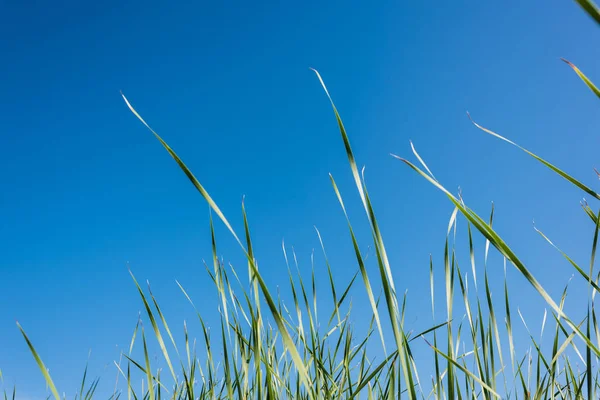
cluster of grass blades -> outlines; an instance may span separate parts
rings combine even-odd
[[[474,212],[459,195],[454,195],[439,182],[411,144],[417,164],[394,155],[447,196],[454,208],[450,218],[444,246],[445,316],[423,332],[415,333],[405,326],[405,298],[398,295],[384,243],[363,176],[358,167],[342,120],[320,75],[314,70],[330,101],[339,127],[356,187],[369,222],[378,279],[372,280],[339,189],[332,175],[331,183],[345,217],[358,268],[349,283],[340,287],[333,277],[321,236],[317,230],[328,275],[332,301],[327,315],[319,320],[314,269],[309,281],[292,272],[286,246],[283,250],[289,274],[289,290],[294,303],[291,309],[267,288],[254,254],[247,215],[242,203],[244,232],[239,236],[207,191],[171,148],[143,119],[123,95],[128,108],[156,137],[207,202],[211,210],[212,265],[207,265],[207,271],[218,292],[219,332],[214,338],[184,287],[178,283],[182,293],[194,308],[202,328],[202,358],[184,323],[184,344],[177,343],[157,300],[150,289],[144,290],[132,275],[144,307],[145,318],[162,354],[164,369],[152,365],[145,327],[141,318],[137,321],[127,354],[123,353],[115,364],[119,383],[108,399],[307,399],[491,399],[495,398],[552,399],[591,399],[600,397],[600,331],[594,301],[600,286],[600,271],[593,271],[600,224],[600,209],[597,213],[585,202],[581,205],[594,226],[589,267],[581,266],[556,246],[542,231],[536,230],[574,269],[574,274],[590,288],[584,320],[573,320],[564,310],[567,286],[559,300],[554,300],[493,227],[494,210],[484,219]],[[514,313],[506,277],[501,305],[492,302],[487,262],[490,246],[504,257],[504,268],[512,264],[548,305],[551,315],[544,314],[542,329],[552,331],[552,346],[548,352],[531,332],[525,340],[530,349],[523,354],[517,354],[513,332]],[[244,284],[235,268],[219,259],[212,216],[216,216],[232,234],[246,257],[249,285]],[[357,335],[350,321],[352,308],[349,294],[359,280],[369,302],[371,317],[364,335]],[[520,149],[593,198],[600,200],[599,194],[557,167],[513,142],[472,121],[477,128]],[[462,271],[455,254],[458,215],[466,218],[471,270]],[[423,380],[413,354],[416,343],[431,348],[433,374],[430,382]],[[46,381],[49,397],[58,400],[62,398],[46,367],[22,327],[18,326]],[[478,232],[486,239],[483,274],[478,278],[474,252],[473,235]],[[75,399],[95,399],[99,380],[87,380],[87,366]],[[589,15],[600,24],[600,12],[592,2],[576,0]],[[600,91],[575,65],[565,60],[590,89],[600,98]],[[434,265],[430,263],[432,314],[434,311]],[[468,289],[467,277],[482,289],[474,296]],[[378,361],[368,350],[378,345],[383,355]],[[462,321],[454,318],[456,303],[466,315]],[[16,397],[15,388],[3,391],[5,400]],[[144,358],[137,361],[133,355],[134,347],[141,349]]]

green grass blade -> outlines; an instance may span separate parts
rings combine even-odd
[[[497,248],[500,253],[506,257],[529,282],[542,297],[553,309],[578,335],[595,354],[596,356],[600,356],[600,351],[575,324],[563,311],[520,260],[512,250],[496,232],[474,212],[464,205],[440,184],[413,164],[407,160],[397,157],[426,179],[445,194],[449,199],[474,226]]]
[[[251,268],[257,280],[268,306],[281,334],[284,344],[291,355],[302,382],[307,389],[309,398],[313,399],[314,395],[310,389],[312,386],[306,367],[287,329],[283,318],[279,313],[277,306],[256,266],[253,258],[251,257],[238,236],[225,216],[209,194],[175,152],[171,148],[144,120],[131,105],[123,94],[123,98],[131,112],[148,128],[176,162],[194,186],[208,203],[211,208],[226,226],[244,252]]]
[[[600,11],[594,2],[590,0],[575,0],[585,11],[589,16],[593,18],[596,22],[600,24]]]
[[[47,385],[50,389],[55,400],[61,400],[57,390],[49,373],[43,362],[35,349],[32,343],[29,339],[21,325],[17,322],[16,324],[25,340],[37,364],[45,379]]]
[[[600,200],[600,195],[596,192],[584,184],[574,178],[557,167],[550,163],[533,153],[510,140],[488,129],[483,127],[475,122],[469,115],[469,117],[474,125],[478,128],[485,132],[506,142],[518,148],[531,156],[565,179],[574,185],[595,198]]]
[[[561,58],[561,60],[570,66],[575,72],[579,77],[588,87],[596,96],[600,98],[600,91],[594,84],[579,68],[569,61],[563,58]]]

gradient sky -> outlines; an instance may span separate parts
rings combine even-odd
[[[578,205],[583,194],[519,151],[473,127],[466,116],[467,109],[478,122],[526,146],[591,185],[597,185],[598,100],[559,58],[569,58],[593,79],[599,67],[597,26],[571,1],[340,2],[115,2],[54,2],[4,0],[0,2],[0,234],[0,365],[7,388],[16,383],[22,398],[39,398],[45,394],[43,379],[14,323],[18,319],[34,342],[61,392],[73,396],[91,348],[90,374],[102,376],[102,392],[110,392],[116,372],[112,362],[128,344],[142,304],[126,269],[128,264],[141,282],[148,278],[173,328],[180,331],[183,319],[194,320],[194,314],[174,282],[180,280],[211,321],[216,315],[215,293],[201,260],[211,258],[207,205],[155,139],[125,107],[120,90],[190,166],[238,230],[241,226],[241,198],[245,195],[257,257],[270,286],[286,288],[287,274],[281,250],[282,239],[296,250],[301,270],[309,271],[311,251],[320,247],[313,225],[321,231],[336,278],[343,286],[357,269],[346,225],[328,178],[329,171],[337,180],[366,251],[370,241],[331,106],[309,66],[319,69],[343,117],[360,166],[365,165],[367,181],[388,248],[397,287],[409,290],[410,321],[416,329],[430,327],[428,258],[433,253],[437,273],[441,275],[443,242],[452,206],[443,195],[388,153],[411,157],[410,139],[441,182],[455,192],[460,185],[467,204],[487,217],[492,201],[496,202],[496,228],[553,295],[557,297],[573,271],[532,229],[532,221],[581,264],[587,265],[593,227]],[[508,273],[516,305],[534,321],[540,320],[545,305],[513,268]],[[219,253],[245,271],[242,255],[225,229],[217,223]],[[490,255],[490,274],[500,299],[502,263],[498,254]],[[356,315],[368,315],[368,304],[355,302]],[[324,262],[316,251],[316,271],[324,277]],[[476,255],[481,268],[483,241],[478,237]],[[462,267],[468,266],[468,254],[462,250]],[[357,285],[357,299],[365,291]]]

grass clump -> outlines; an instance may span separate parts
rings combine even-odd
[[[554,399],[591,399],[600,397],[600,331],[594,301],[600,287],[600,271],[594,271],[600,215],[585,202],[581,205],[594,227],[589,267],[581,266],[556,246],[542,231],[535,230],[558,250],[588,287],[585,317],[578,321],[565,313],[566,286],[559,300],[554,299],[493,227],[494,209],[484,218],[470,208],[459,194],[455,196],[439,182],[411,143],[416,163],[394,155],[445,195],[453,206],[445,241],[443,270],[446,313],[442,321],[419,333],[412,332],[405,322],[406,297],[398,293],[384,242],[363,175],[359,170],[342,120],[319,73],[314,71],[331,103],[343,142],[356,188],[368,219],[378,276],[374,278],[369,274],[342,196],[334,178],[330,176],[333,189],[345,216],[358,268],[350,282],[342,286],[334,279],[319,232],[332,302],[320,316],[314,270],[308,281],[292,273],[285,245],[283,249],[289,275],[289,292],[294,302],[290,310],[280,296],[268,289],[254,254],[246,210],[242,204],[244,232],[238,233],[200,182],[171,148],[144,120],[123,95],[128,108],[154,134],[211,208],[212,265],[207,266],[207,272],[218,292],[219,331],[215,339],[182,284],[178,283],[182,292],[194,308],[201,326],[203,354],[202,358],[184,323],[184,343],[177,343],[157,300],[150,289],[144,290],[131,274],[144,306],[145,318],[159,347],[166,369],[152,365],[146,329],[141,319],[137,322],[128,350],[115,364],[122,387],[117,385],[110,399],[308,399],[491,399],[495,398]],[[527,352],[517,354],[513,333],[514,313],[506,277],[500,306],[493,302],[487,270],[489,247],[495,248],[503,257],[505,266],[512,264],[537,292],[549,308],[550,314],[543,314],[542,330],[552,331],[551,346],[544,346],[529,330],[521,314],[517,311],[529,334]],[[249,284],[244,284],[235,268],[219,259],[213,217],[221,221],[235,239],[246,258]],[[371,314],[360,335],[350,321],[352,307],[348,295],[360,280],[367,296]],[[600,200],[600,195],[589,187],[539,156],[473,121],[477,128],[520,149],[593,198]],[[457,218],[466,219],[471,271],[461,271],[456,254]],[[423,381],[422,366],[417,363],[414,350],[417,343],[431,348],[432,381]],[[51,396],[57,400],[61,398],[46,367],[22,327],[18,326],[46,381]],[[485,237],[484,271],[478,282],[473,238],[476,233]],[[88,381],[86,367],[76,399],[95,399],[98,380]],[[583,0],[576,1],[600,24],[600,13],[593,3]],[[600,98],[600,91],[576,66],[565,60],[590,89]],[[434,306],[434,267],[431,261],[430,268],[432,313]],[[473,297],[468,288],[469,276],[480,289]],[[456,305],[466,314],[464,320],[456,319]],[[4,390],[4,399],[15,398],[15,391]],[[142,360],[133,356],[134,347],[141,350]]]

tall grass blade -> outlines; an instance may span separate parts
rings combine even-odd
[[[50,389],[52,394],[56,400],[61,400],[61,398],[46,367],[35,349],[32,343],[19,323],[20,322],[16,322],[16,323],[30,350],[39,368],[43,375],[47,385]]]

